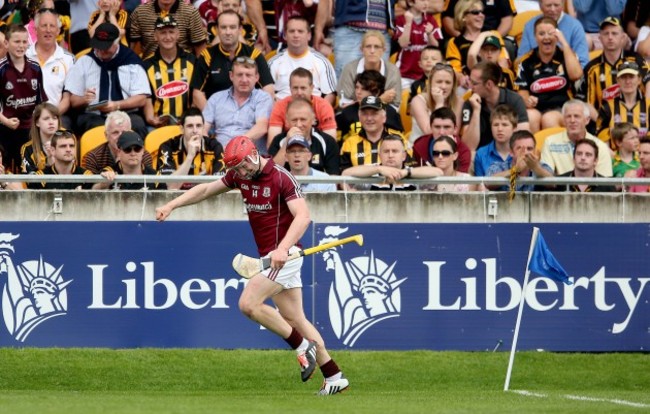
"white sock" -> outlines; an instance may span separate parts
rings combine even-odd
[[[303,340],[299,347],[296,349],[296,353],[297,352],[305,351],[309,345],[309,341],[303,338]]]
[[[331,382],[336,381],[342,378],[342,372],[338,372],[338,373],[330,377],[328,377],[325,379],[327,382]]]

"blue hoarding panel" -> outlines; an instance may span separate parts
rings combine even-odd
[[[282,340],[241,315],[237,301],[247,281],[236,276],[230,265],[234,254],[257,255],[247,222],[30,222],[0,224],[0,286],[2,301],[0,346],[177,347],[259,348],[287,347]],[[305,246],[362,233],[366,239],[364,245],[349,244],[310,257],[302,267],[306,316],[313,320],[331,349],[423,349],[492,350],[501,341],[500,350],[510,349],[533,227],[526,224],[314,224],[302,239]],[[646,351],[650,345],[650,258],[650,228],[644,224],[547,224],[539,226],[552,252],[575,283],[569,286],[531,273],[519,338],[519,348],[564,351]]]

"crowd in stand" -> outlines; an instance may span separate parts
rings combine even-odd
[[[531,186],[518,183],[519,177],[650,177],[650,100],[644,96],[650,85],[650,8],[641,0],[326,0],[97,0],[21,0],[3,2],[0,18],[0,189],[140,189],[145,184],[114,181],[117,175],[214,175],[223,173],[222,150],[236,136],[247,136],[255,142],[258,152],[299,176],[385,177],[381,184],[345,186],[345,190],[410,191],[509,191],[543,190],[581,192],[622,191],[608,185]],[[106,181],[94,184],[49,182],[22,184],[1,179],[8,174],[100,174]],[[509,178],[509,186],[492,186],[460,184],[416,185],[407,179],[439,176],[497,176]],[[81,151],[81,143],[100,126],[104,138],[92,149]],[[344,186],[303,184],[304,191],[336,191]],[[150,184],[155,189],[188,189],[190,183]],[[174,124],[166,138],[154,143],[153,134]],[[627,191],[649,192],[650,186],[631,186]]]

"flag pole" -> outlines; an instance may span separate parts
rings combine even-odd
[[[521,299],[520,300],[514,333],[506,376],[504,387],[504,391],[508,391],[510,383],[511,376],[517,344],[522,315],[525,302],[525,296],[530,272],[529,267],[532,256],[537,240],[539,232],[539,228],[534,226],[529,251],[528,259],[526,265],[525,275],[522,287]]]

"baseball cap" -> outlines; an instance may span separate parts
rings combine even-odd
[[[384,109],[384,105],[380,98],[375,96],[368,96],[364,98],[363,98],[360,105],[360,109],[370,108],[379,110]]]
[[[617,17],[609,16],[604,19],[599,25],[600,29],[603,29],[606,25],[610,25],[622,27],[621,21]]]
[[[295,135],[289,139],[287,143],[287,148],[288,148],[294,145],[299,145],[304,147],[305,148],[310,149],[310,145],[308,141],[306,140],[304,136],[300,135]]]
[[[625,74],[639,75],[640,74],[640,70],[639,66],[636,62],[630,61],[626,61],[617,66],[617,77],[621,76]]]
[[[487,36],[481,46],[481,48],[488,45],[493,46],[499,49],[501,48],[501,44],[498,37],[494,36]]]
[[[125,149],[133,146],[144,147],[144,143],[142,137],[134,131],[124,131],[120,136],[117,143],[118,148]]]
[[[161,29],[167,27],[177,27],[178,25],[175,19],[170,15],[163,16],[165,17],[160,16],[156,19],[155,26],[156,29]]]
[[[100,24],[97,28],[94,35],[90,41],[91,47],[95,49],[104,50],[108,49],[112,46],[116,39],[120,38],[120,33],[118,28],[114,25],[110,23],[105,23]]]

